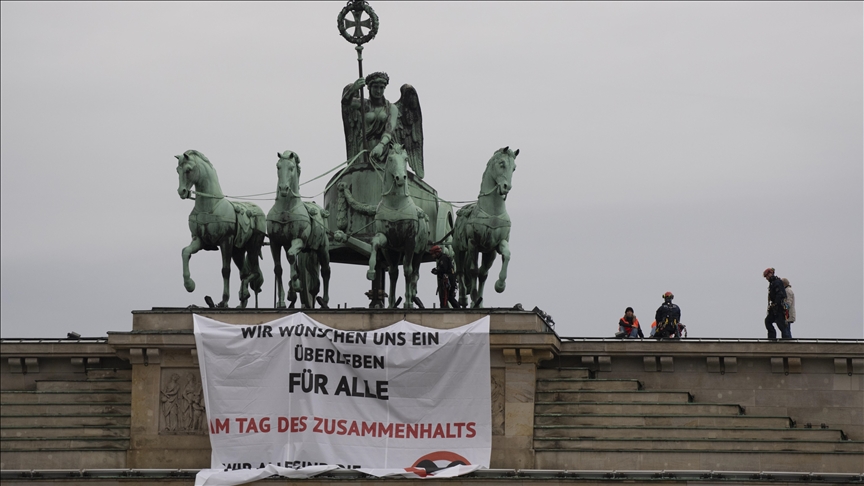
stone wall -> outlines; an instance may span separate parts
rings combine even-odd
[[[638,379],[646,389],[689,391],[697,402],[716,403],[736,403],[745,408],[746,414],[788,416],[799,426],[841,428],[851,440],[864,441],[864,344],[860,341],[784,341],[750,340],[745,342],[728,340],[655,341],[651,340],[574,340],[562,344],[561,356],[565,364],[590,366],[599,378],[619,379],[626,378]]]

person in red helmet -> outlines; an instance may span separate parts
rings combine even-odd
[[[437,276],[437,292],[439,299],[440,307],[444,309],[448,308],[448,303],[455,309],[460,308],[456,296],[456,281],[455,268],[451,257],[443,252],[444,251],[436,244],[429,251],[436,260],[436,267],[432,269],[432,273]]]
[[[656,327],[653,331],[652,336],[656,338],[676,338],[680,339],[681,335],[679,328],[681,313],[680,307],[672,303],[674,296],[670,291],[663,294],[664,303],[658,309],[655,315],[655,319]]]
[[[775,269],[769,267],[763,271],[763,277],[769,282],[768,295],[768,303],[767,314],[764,322],[769,340],[776,340],[777,336],[774,326],[775,323],[780,330],[782,339],[792,339],[791,332],[786,322],[785,315],[786,311],[785,302],[787,295],[782,280],[775,275]]]

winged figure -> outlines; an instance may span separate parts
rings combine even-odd
[[[343,125],[345,133],[347,158],[351,160],[361,149],[369,149],[371,161],[382,164],[387,157],[392,142],[401,144],[408,155],[408,165],[419,178],[424,178],[422,116],[418,96],[414,87],[406,83],[400,88],[401,98],[395,103],[390,103],[384,96],[384,91],[389,82],[389,76],[383,72],[375,72],[348,85],[343,89],[342,102]],[[364,86],[368,86],[369,98],[365,104],[365,122],[366,146],[364,147],[361,103],[358,91]]]

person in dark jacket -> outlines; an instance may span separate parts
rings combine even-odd
[[[768,268],[763,271],[763,277],[769,282],[768,295],[768,303],[767,314],[764,323],[770,340],[776,340],[777,336],[774,326],[775,323],[780,330],[782,339],[792,339],[790,328],[786,323],[785,316],[785,302],[787,295],[782,280],[776,276],[774,268]]]
[[[679,328],[681,313],[680,307],[672,303],[674,296],[670,291],[663,294],[664,303],[658,309],[655,316],[656,327],[652,336],[656,338],[681,338]]]
[[[626,338],[643,338],[644,336],[638,321],[634,314],[634,311],[632,307],[627,307],[625,310],[625,315],[619,321],[619,336]]]
[[[448,302],[455,309],[459,309],[460,307],[456,298],[456,291],[457,287],[456,282],[455,268],[451,257],[443,252],[439,246],[435,245],[429,251],[436,260],[436,266],[431,272],[437,276],[437,292],[439,299],[440,307],[444,309],[448,308]]]

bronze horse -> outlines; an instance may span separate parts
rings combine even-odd
[[[512,187],[512,175],[516,168],[515,159],[520,150],[513,151],[506,147],[496,151],[488,162],[482,178],[481,188],[477,203],[466,205],[458,211],[454,229],[453,248],[456,256],[455,261],[458,283],[460,287],[460,305],[467,306],[470,294],[472,308],[482,308],[484,286],[490,269],[495,259],[496,253],[502,255],[502,266],[495,287],[496,292],[502,293],[506,286],[507,269],[510,257],[509,240],[511,223],[505,203],[508,194]],[[482,253],[482,262],[478,268],[477,255]]]
[[[330,274],[329,246],[325,219],[328,213],[313,202],[302,203],[299,193],[300,160],[296,153],[285,150],[279,157],[277,164],[278,181],[276,202],[267,215],[267,233],[269,237],[278,292],[278,301],[275,307],[285,307],[285,294],[282,277],[281,251],[283,247],[290,266],[290,296],[295,291],[300,292],[302,308],[314,308],[320,285],[318,278],[319,270],[323,281],[323,299],[317,299],[320,305],[326,309],[329,299],[328,293]],[[295,298],[291,298],[291,308]]]
[[[377,259],[380,252],[383,256],[389,269],[390,282],[389,307],[395,307],[396,303],[395,293],[398,276],[398,265],[402,263],[405,280],[405,297],[404,308],[412,308],[419,278],[419,267],[428,242],[428,226],[426,214],[414,202],[408,193],[407,172],[408,154],[399,143],[393,143],[390,149],[384,169],[384,192],[375,212],[375,235],[372,239],[367,278],[374,281],[377,272],[381,270]]]
[[[265,233],[264,212],[253,203],[228,201],[222,192],[215,169],[207,158],[197,150],[189,150],[177,156],[179,181],[178,193],[181,199],[192,199],[192,188],[195,188],[195,204],[188,220],[193,242],[182,250],[184,286],[189,293],[195,290],[195,283],[190,276],[189,257],[202,249],[210,251],[220,249],[222,258],[223,296],[217,307],[227,307],[230,289],[229,285],[232,259],[240,272],[242,282],[239,293],[241,308],[245,308],[250,297],[249,286],[255,292],[256,302],[264,280],[259,264]]]

